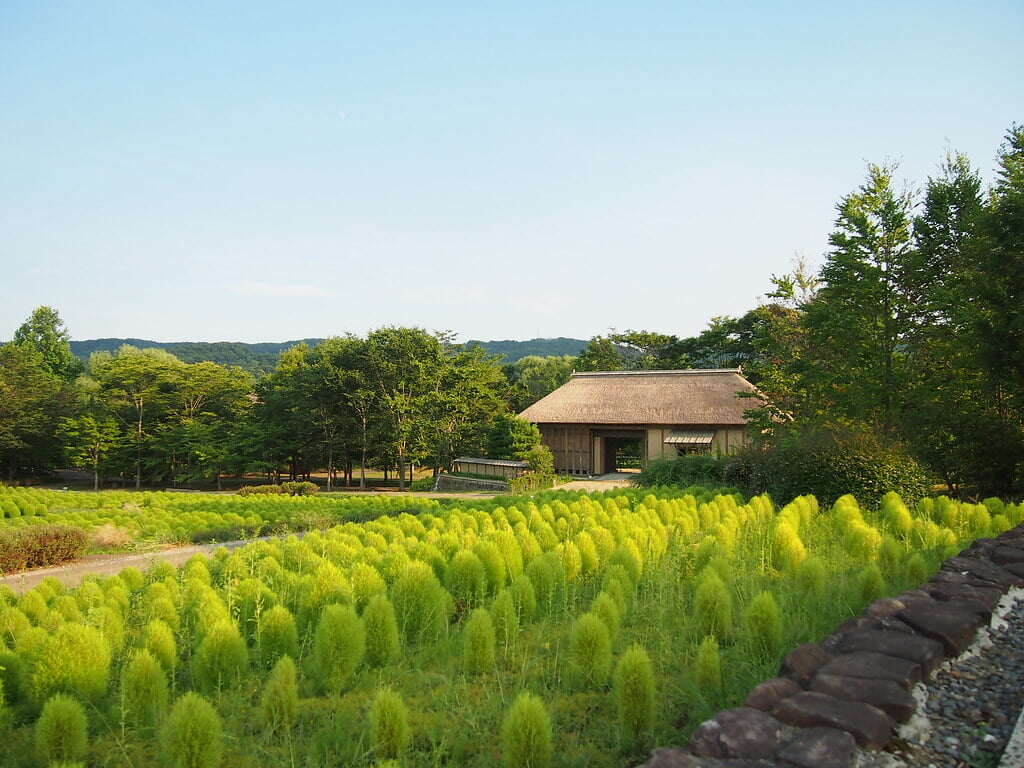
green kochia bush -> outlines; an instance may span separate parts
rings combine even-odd
[[[165,622],[159,619],[152,619],[145,627],[143,631],[143,645],[163,667],[168,674],[173,674],[177,659],[177,648],[172,630]]]
[[[377,692],[370,710],[370,741],[374,753],[379,760],[398,759],[406,752],[411,741],[411,731],[408,721],[408,714],[402,697],[387,687]]]
[[[50,765],[54,763],[80,761],[85,758],[88,747],[87,717],[81,704],[76,700],[64,694],[56,694],[45,703],[34,730],[35,751],[42,765]]]
[[[192,656],[192,675],[197,688],[208,695],[227,687],[232,687],[240,682],[249,665],[248,649],[236,626],[231,621],[220,621],[210,628]]]
[[[63,692],[84,696],[95,703],[100,701],[107,690],[111,655],[108,643],[96,628],[79,624],[64,624],[55,631],[46,642],[36,663],[32,680],[37,700],[46,700],[52,693]]]
[[[163,668],[155,657],[147,650],[141,649],[135,653],[132,659],[123,669],[121,680],[121,699],[123,718],[129,724],[144,727],[153,727],[161,722],[166,711],[168,702],[168,682]]]
[[[223,746],[222,724],[219,716],[213,706],[198,693],[188,692],[175,701],[160,732],[160,749],[171,768],[216,768],[220,766]]]
[[[749,603],[744,612],[744,629],[746,643],[755,656],[761,656],[773,659],[779,656],[783,651],[784,633],[782,618],[772,592],[762,591]]]
[[[377,594],[370,599],[362,614],[366,640],[366,661],[372,666],[378,667],[387,664],[398,656],[400,641],[398,626],[393,606],[385,594]]]
[[[365,654],[365,635],[363,623],[351,606],[334,604],[324,609],[317,627],[314,643],[314,662],[321,687],[326,691],[332,693],[339,693],[344,689],[353,673],[362,661]]]
[[[731,639],[733,632],[732,597],[728,587],[719,574],[711,568],[705,568],[698,577],[694,598],[693,618],[701,633],[724,639]]]
[[[655,701],[655,683],[652,663],[644,648],[638,645],[633,645],[624,653],[616,666],[613,683],[614,696],[618,713],[620,732],[620,742],[624,751],[637,751],[652,728],[654,719]]]
[[[506,768],[545,768],[551,765],[552,757],[552,727],[549,715],[541,699],[528,692],[522,692],[516,699],[509,709],[503,724],[502,731],[503,763]]]
[[[570,669],[574,682],[578,685],[590,684],[596,686],[602,686],[607,682],[612,660],[612,647],[609,629],[602,619],[593,613],[585,613],[576,620],[569,635]]]
[[[446,629],[451,607],[451,598],[441,585],[430,566],[423,562],[413,561],[406,565],[391,589],[390,594],[400,629],[407,640],[411,642],[434,639]]]
[[[471,674],[488,671],[493,668],[495,657],[495,629],[489,612],[484,608],[477,608],[473,612],[463,631],[464,661],[466,671]]]
[[[507,652],[514,644],[519,631],[519,615],[510,590],[502,589],[491,604],[491,616],[496,639]]]
[[[469,550],[459,550],[448,565],[445,577],[448,590],[460,608],[467,607],[471,609],[479,605],[485,595],[487,587],[487,579],[485,567],[479,557]]]
[[[297,626],[294,617],[285,606],[279,604],[273,606],[259,616],[257,632],[257,653],[260,664],[265,668],[269,668],[285,655],[297,659],[299,647]]]
[[[722,687],[721,659],[719,646],[714,636],[708,636],[703,639],[697,651],[694,667],[694,682],[697,688],[705,698],[709,698],[719,692]]]
[[[261,713],[263,722],[269,736],[273,736],[289,733],[296,723],[299,699],[296,667],[290,656],[283,655],[276,663],[265,685],[261,700]]]

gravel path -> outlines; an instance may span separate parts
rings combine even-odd
[[[904,766],[927,768],[1008,768],[1024,765],[1012,749],[1000,763],[1000,758],[1016,728],[1024,697],[1024,589],[1013,589],[1003,597],[988,628],[980,630],[974,644],[962,655],[941,665],[927,683],[917,685],[913,692],[919,703],[918,714],[898,729],[898,738],[889,743],[889,751],[872,753],[862,752],[857,762],[858,768],[900,768]]]

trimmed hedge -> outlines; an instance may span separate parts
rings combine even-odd
[[[89,544],[88,534],[82,529],[65,525],[40,525],[0,531],[0,572],[7,573],[38,567],[58,564],[81,558],[85,553]]]

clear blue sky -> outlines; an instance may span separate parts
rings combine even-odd
[[[55,306],[75,339],[130,336],[165,341],[285,341],[402,324],[456,332],[461,340],[573,336],[585,339],[614,327],[696,335],[714,315],[741,315],[770,290],[770,274],[788,272],[795,254],[821,265],[838,200],[863,182],[866,162],[901,161],[901,175],[921,187],[950,147],[966,153],[988,180],[1007,127],[1024,119],[1024,2],[531,2],[200,2],[2,0],[0,18],[0,339],[8,338],[38,304]]]

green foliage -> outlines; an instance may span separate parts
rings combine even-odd
[[[257,625],[256,647],[258,661],[265,668],[269,668],[285,656],[297,659],[299,651],[298,633],[294,616],[285,606],[278,604],[271,607],[260,615]]]
[[[405,639],[410,643],[433,639],[446,630],[450,611],[450,598],[429,566],[424,562],[414,561],[407,565],[391,588],[391,599],[399,626]]]
[[[617,636],[619,629],[621,618],[620,612],[616,602],[606,591],[600,591],[590,606],[589,612],[600,618],[607,628],[612,641]]]
[[[844,437],[825,433],[810,433],[764,448],[756,445],[746,449],[731,460],[726,470],[726,480],[751,495],[765,493],[777,499],[789,499],[812,493],[822,505],[830,505],[843,494],[851,494],[871,505],[879,504],[887,492],[894,491],[905,499],[914,501],[931,492],[933,478],[900,447],[885,445],[867,436]]]
[[[159,739],[161,752],[170,768],[219,768],[223,750],[223,728],[220,717],[212,705],[198,693],[188,692],[175,701],[160,731]]]
[[[864,603],[868,603],[887,594],[888,590],[886,580],[877,563],[871,563],[859,572],[857,579],[858,598]]]
[[[541,699],[530,693],[524,692],[519,694],[507,712],[502,728],[503,765],[507,768],[546,768],[552,764],[552,727],[549,715]]]
[[[137,650],[129,663],[123,669],[121,679],[121,702],[123,719],[129,724],[138,727],[154,727],[162,722],[168,706],[168,682],[164,669],[156,658],[146,649]]]
[[[639,645],[633,645],[623,653],[616,666],[613,681],[614,696],[618,713],[621,745],[625,752],[637,752],[653,728],[655,709],[655,682],[652,662],[644,648]]]
[[[228,620],[220,620],[210,627],[196,649],[191,661],[191,669],[194,682],[198,690],[207,695],[211,695],[223,689],[236,686],[248,670],[249,664],[248,650],[245,642],[234,623]]]
[[[656,459],[647,463],[634,482],[641,487],[674,486],[682,488],[694,486],[702,486],[710,488],[717,488],[724,485],[724,474],[729,461],[728,457],[708,452],[685,454],[677,457]]]
[[[364,627],[362,621],[351,606],[334,604],[324,609],[317,627],[314,641],[313,656],[319,684],[322,689],[330,693],[340,693],[347,685],[352,675],[363,660],[366,648]]]
[[[552,552],[545,552],[528,564],[525,572],[535,591],[538,609],[543,613],[551,611],[564,594],[566,580],[564,567],[556,553]]]
[[[484,598],[487,587],[487,576],[483,562],[472,551],[463,549],[456,553],[448,565],[445,577],[447,589],[455,600],[457,605],[460,609],[477,607]]]
[[[177,647],[171,627],[161,619],[153,619],[144,627],[142,635],[144,648],[157,660],[168,674],[173,674],[177,660]]]
[[[289,733],[297,721],[299,697],[296,666],[290,655],[282,655],[276,662],[264,687],[260,703],[262,721],[270,738]]]
[[[369,713],[370,725],[370,739],[373,752],[379,760],[396,759],[401,758],[408,749],[412,736],[407,710],[401,696],[389,688],[381,688],[375,696]]]
[[[59,762],[71,762],[84,760],[88,749],[87,717],[81,703],[67,695],[57,694],[48,699],[44,705],[34,730],[35,753],[44,766]]]
[[[755,656],[775,659],[780,656],[783,650],[784,632],[782,617],[772,592],[762,591],[753,598],[744,611],[744,627],[745,639]]]
[[[717,694],[722,688],[723,682],[722,677],[720,649],[716,639],[712,636],[706,636],[698,647],[694,665],[694,682],[698,690],[708,699]]]
[[[587,685],[601,687],[607,683],[612,661],[612,645],[610,631],[602,619],[593,613],[585,613],[576,620],[569,635],[569,664],[571,677],[577,686]]]
[[[692,613],[700,635],[710,635],[729,640],[733,635],[733,605],[732,596],[727,585],[718,573],[710,568],[706,568],[698,575]]]
[[[495,598],[491,606],[491,617],[496,639],[507,651],[513,646],[518,635],[520,623],[519,612],[510,589],[503,589]]]
[[[111,661],[110,647],[99,631],[92,627],[79,624],[63,624],[46,641],[35,664],[32,680],[36,699],[42,701],[57,693],[65,693],[82,696],[97,703],[106,692]]]
[[[399,630],[393,606],[385,594],[378,594],[371,597],[362,615],[366,640],[366,659],[368,664],[375,667],[382,666],[397,658],[400,646]]]
[[[815,554],[806,558],[798,565],[793,574],[796,589],[798,594],[807,599],[821,600],[825,597],[827,582],[827,572],[824,564]]]
[[[471,674],[489,671],[494,666],[496,634],[490,613],[484,608],[477,608],[472,613],[463,630],[463,657],[466,671]]]

